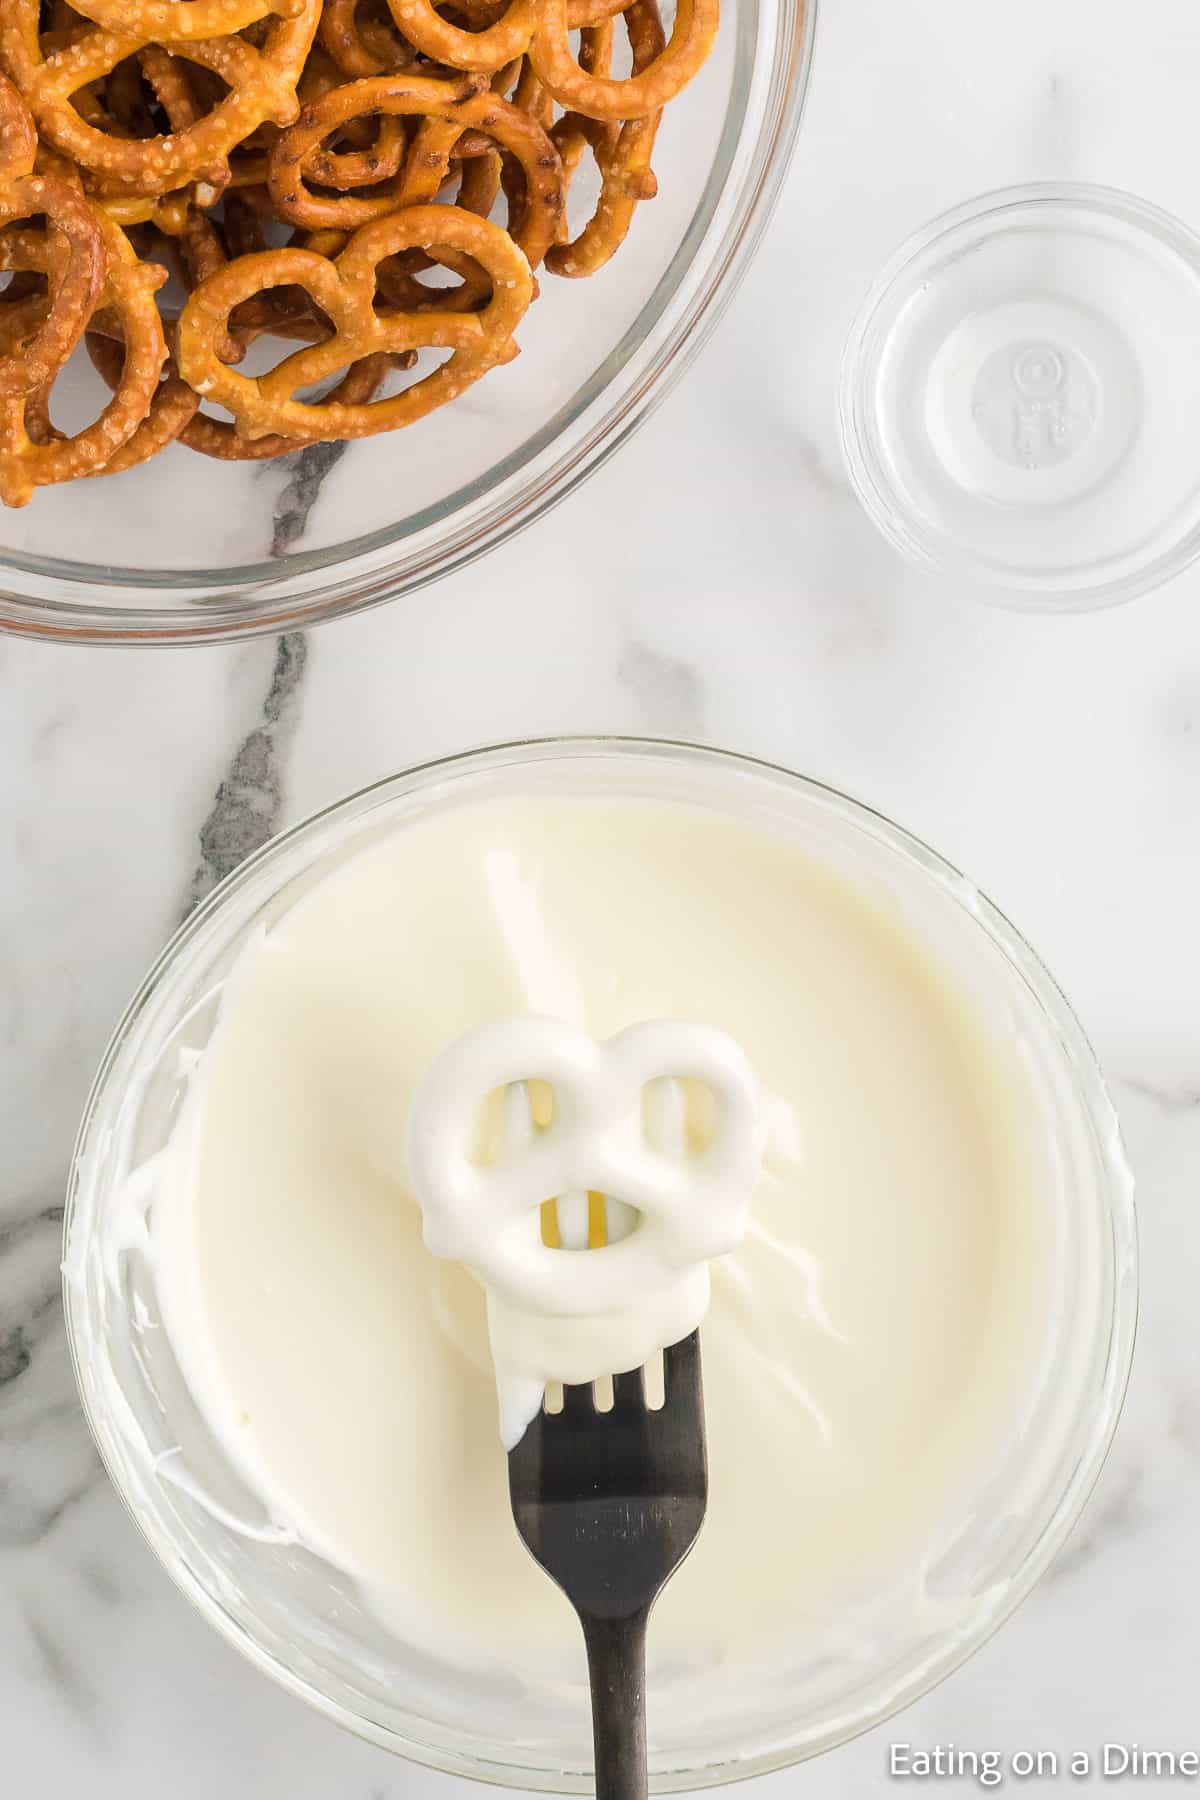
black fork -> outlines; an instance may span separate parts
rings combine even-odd
[[[562,1413],[539,1412],[509,1457],[510,1495],[516,1527],[533,1556],[562,1589],[579,1615],[587,1646],[592,1702],[597,1800],[638,1800],[646,1794],[645,1644],[648,1616],[659,1591],[692,1547],[705,1515],[707,1474],[698,1332],[664,1352],[665,1400],[661,1409],[647,1409],[640,1370],[614,1377],[613,1409],[599,1413],[590,1386],[565,1387]]]

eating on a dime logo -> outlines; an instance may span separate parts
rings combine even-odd
[[[1089,1780],[1153,1779],[1188,1782],[1200,1780],[1200,1747],[1150,1748],[1134,1743],[1105,1743],[1097,1747],[1069,1750],[1023,1747],[1009,1751],[944,1744],[921,1746],[895,1741],[888,1748],[887,1775],[896,1781],[966,1780],[988,1789],[1007,1783],[1054,1779]]]

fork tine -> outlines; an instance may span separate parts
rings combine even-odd
[[[645,1404],[643,1380],[641,1368],[636,1369],[613,1376],[614,1403],[613,1412],[628,1412],[642,1409]]]
[[[665,1399],[666,1405],[677,1404],[694,1394],[698,1397],[700,1377],[699,1331],[693,1331],[689,1336],[666,1349],[663,1356]]]
[[[591,1384],[563,1385],[563,1406],[561,1418],[578,1420],[589,1418],[595,1415],[594,1395]]]
[[[530,1422],[518,1443],[508,1454],[510,1485],[514,1500],[519,1496],[526,1500],[534,1498],[538,1490],[544,1461],[544,1416],[540,1411]]]

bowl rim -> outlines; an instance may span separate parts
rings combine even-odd
[[[716,158],[700,202],[666,269],[621,340],[577,392],[519,447],[453,495],[452,526],[435,548],[405,552],[405,544],[430,527],[443,501],[403,523],[330,548],[229,568],[140,570],[107,564],[81,564],[0,549],[0,632],[84,644],[224,642],[307,627],[383,604],[459,570],[544,516],[608,460],[671,392],[705,344],[732,299],[757,249],[788,172],[808,96],[817,35],[819,0],[773,0],[778,15],[774,57],[749,153],[737,207],[724,222],[718,218],[728,177]],[[140,608],[97,598],[99,591],[155,593],[157,603]],[[715,234],[702,278],[688,286],[697,247]],[[553,451],[584,420],[580,437]],[[740,135],[752,117],[747,106],[738,122]],[[754,73],[752,56],[745,60],[745,80]]]
[[[1035,181],[993,189],[960,202],[916,228],[888,255],[859,304],[844,343],[839,376],[838,413],[842,453],[856,496],[868,518],[890,545],[927,576],[950,578],[975,598],[1017,610],[1066,612],[1102,609],[1124,603],[1168,582],[1200,556],[1200,526],[1186,530],[1139,567],[1105,574],[1103,563],[1088,580],[1067,586],[1049,574],[997,568],[958,541],[933,530],[908,506],[879,447],[873,425],[879,349],[893,327],[898,305],[912,289],[920,273],[958,236],[962,248],[1013,213],[1066,208],[1125,225],[1187,265],[1200,290],[1200,232],[1175,214],[1135,193],[1105,184],[1080,181]]]
[[[222,881],[175,931],[146,974],[112,1034],[86,1101],[71,1161],[63,1220],[64,1311],[71,1359],[84,1416],[111,1483],[152,1552],[189,1602],[249,1663],[325,1717],[367,1741],[423,1766],[506,1787],[567,1794],[591,1792],[590,1780],[573,1772],[521,1767],[445,1745],[430,1744],[360,1715],[282,1665],[205,1589],[159,1521],[140,1512],[108,1453],[102,1422],[90,1403],[69,1276],[71,1232],[91,1134],[123,1043],[182,951],[203,932],[236,892],[339,814],[364,816],[390,795],[490,767],[596,757],[682,759],[759,776],[802,792],[885,840],[892,850],[916,863],[977,920],[991,942],[1007,957],[1048,1015],[1101,1171],[1111,1254],[1111,1306],[1099,1377],[1090,1414],[1078,1430],[1075,1462],[1035,1543],[1011,1577],[985,1595],[969,1621],[925,1656],[909,1679],[851,1717],[832,1717],[819,1735],[777,1742],[757,1754],[652,1774],[651,1793],[671,1793],[717,1786],[782,1769],[859,1737],[923,1698],[981,1648],[1029,1595],[1072,1531],[1098,1478],[1123,1410],[1138,1321],[1138,1251],[1133,1179],[1125,1158],[1118,1121],[1091,1044],[1062,990],[1015,925],[946,858],[877,809],[826,783],[763,758],[684,739],[613,734],[560,734],[486,744],[413,764],[332,801],[268,841]]]

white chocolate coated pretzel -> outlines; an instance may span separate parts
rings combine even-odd
[[[511,1305],[555,1318],[615,1312],[662,1288],[663,1283],[737,1245],[762,1156],[762,1113],[757,1080],[744,1054],[728,1035],[706,1026],[668,1019],[635,1024],[603,1043],[556,1019],[533,1017],[497,1021],[467,1035],[438,1057],[413,1096],[407,1131],[407,1165],[424,1214],[426,1246],[473,1269],[492,1294]],[[671,1077],[696,1079],[708,1086],[715,1103],[715,1127],[706,1148],[673,1156],[653,1143],[644,1126],[643,1092],[648,1084]],[[640,1215],[631,1234],[584,1255],[545,1245],[541,1239],[539,1209],[548,1199],[588,1190],[625,1203]],[[554,1090],[551,1123],[506,1146],[494,1161],[480,1163],[474,1154],[481,1108],[490,1092],[538,1079]]]
[[[762,1110],[756,1078],[740,1048],[723,1032],[677,1020],[640,1023],[601,1043],[559,1020],[533,1017],[502,1020],[467,1035],[438,1057],[414,1095],[407,1128],[407,1163],[412,1185],[422,1205],[426,1244],[435,1254],[466,1263],[486,1286],[489,1334],[497,1379],[502,1441],[511,1450],[541,1406],[547,1381],[581,1384],[637,1368],[700,1325],[710,1298],[709,1258],[733,1249],[740,1239],[763,1150]],[[705,1149],[689,1149],[682,1078],[703,1081],[715,1102],[715,1126]],[[483,1103],[498,1090],[504,1092],[502,1146],[489,1160],[478,1155]],[[605,1196],[609,1242],[588,1250],[578,1216],[591,1192]],[[553,1115],[541,1130],[533,1123],[529,1084],[538,1079],[553,1089]],[[562,1248],[541,1241],[541,1206],[556,1199]]]

